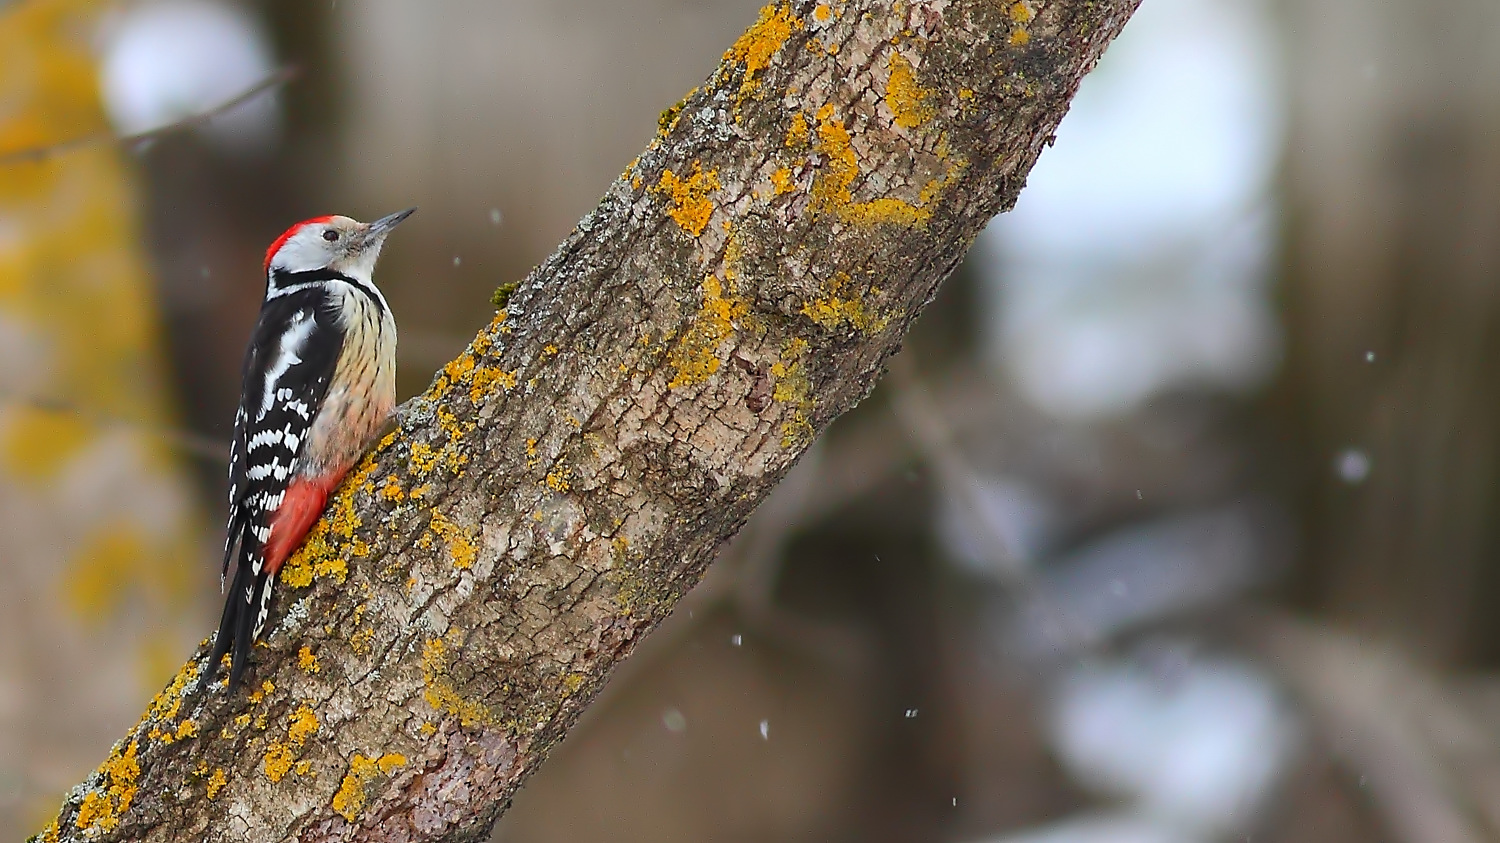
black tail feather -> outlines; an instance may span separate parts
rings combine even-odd
[[[225,603],[218,631],[208,659],[198,683],[199,692],[208,687],[216,677],[224,654],[232,654],[228,689],[232,693],[236,690],[247,666],[254,637],[257,612],[262,600],[262,592],[269,586],[270,576],[264,572],[258,575],[253,570],[253,564],[242,556],[236,562],[234,576],[225,598]]]

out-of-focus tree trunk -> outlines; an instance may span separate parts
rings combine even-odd
[[[708,81],[662,118],[663,131],[461,355],[404,412],[402,425],[353,473],[304,547],[281,573],[280,600],[254,657],[253,693],[191,693],[202,659],[188,663],[94,775],[73,791],[42,841],[481,840],[516,789],[574,723],[617,663],[664,616],[827,423],[865,396],[916,316],[992,215],[1011,206],[1082,78],[1136,7],[1136,0],[932,0],[899,6],[864,0],[834,6],[801,0],[766,7]]]
[[[1312,476],[1308,552],[1316,599],[1339,619],[1415,650],[1421,658],[1450,664],[1482,656],[1492,633],[1500,532],[1496,531],[1500,446],[1500,6],[1488,0],[1437,0],[1419,5],[1388,0],[1300,0],[1282,9],[1289,48],[1292,108],[1285,182],[1289,213],[1290,384],[1310,435],[1305,456]]]
[[[133,722],[148,694],[170,675],[180,651],[200,637],[207,569],[196,565],[198,536],[188,488],[172,452],[154,432],[171,418],[154,312],[137,231],[138,198],[116,148],[96,143],[37,160],[9,160],[0,165],[0,837],[19,840],[42,817],[58,793],[87,772],[121,729]],[[0,155],[104,131],[91,43],[104,4],[78,0],[32,0],[6,4],[0,14]]]

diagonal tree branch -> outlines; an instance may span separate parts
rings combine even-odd
[[[660,621],[823,427],[867,394],[913,319],[991,216],[1010,206],[1083,76],[1132,12],[1138,0],[924,0],[891,6],[870,0],[824,5],[801,1],[766,7],[705,85],[663,116],[663,130],[552,256],[525,280],[463,355],[445,367],[425,394],[405,406],[400,427],[349,478],[305,548],[285,569],[266,645],[256,649],[252,694],[192,696],[203,650],[164,691],[96,773],[72,792],[42,840],[478,841],[636,642]]]

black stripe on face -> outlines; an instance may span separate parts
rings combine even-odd
[[[289,290],[300,285],[333,282],[343,282],[357,290],[373,303],[379,314],[384,314],[385,306],[381,297],[372,286],[335,270],[324,268],[299,272],[291,272],[280,269],[273,269],[269,278],[268,298],[276,296],[283,291]]]

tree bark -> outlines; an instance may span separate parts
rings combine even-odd
[[[658,623],[818,433],[868,393],[910,324],[991,217],[1010,206],[1083,76],[1131,14],[1138,0],[933,0],[889,6],[867,0],[825,6],[802,1],[766,7],[704,85],[662,116],[663,130],[559,248],[516,289],[463,355],[445,367],[425,394],[404,406],[400,424],[350,476],[302,551],[287,565],[265,643],[255,649],[251,692],[192,694],[204,650],[188,664],[91,778],[73,791],[41,840],[478,841],[638,640]]]

